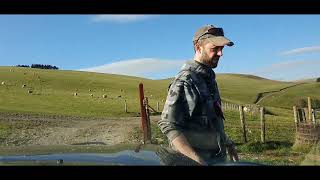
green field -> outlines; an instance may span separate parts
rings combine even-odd
[[[167,95],[167,88],[171,79],[157,80],[153,80],[128,76],[108,74],[75,71],[55,70],[47,70],[27,68],[9,67],[0,67],[0,112],[5,113],[39,114],[62,115],[93,117],[120,117],[137,116],[140,111],[139,106],[139,94],[138,89],[139,83],[144,83],[145,96],[149,98],[149,104],[156,109],[156,103],[160,101],[160,111],[161,111]],[[302,82],[287,82],[275,81],[249,75],[231,74],[217,74],[217,81],[223,101],[239,104],[251,104],[255,102],[259,93],[279,90],[291,86],[298,85],[287,89],[270,94],[260,101],[259,105],[266,107],[268,114],[266,114],[266,144],[260,143],[260,121],[258,115],[254,115],[246,114],[249,143],[243,144],[241,125],[239,119],[239,112],[235,111],[225,111],[226,121],[226,131],[230,136],[238,144],[239,150],[243,157],[249,160],[253,160],[257,157],[269,164],[285,164],[297,165],[303,160],[303,156],[291,148],[294,143],[294,135],[295,129],[293,121],[292,107],[297,99],[310,97],[314,99],[320,99],[320,83],[314,81]],[[165,139],[155,124],[152,124],[153,136],[154,143],[167,143]],[[0,124],[0,137],[4,139],[9,127]],[[137,138],[141,138],[141,134],[137,128],[133,137]],[[127,101],[128,113],[124,112],[124,102]],[[73,96],[76,91],[78,96]],[[104,99],[102,95],[108,95]],[[32,94],[27,92],[32,90]]]
[[[0,111],[4,112],[33,113],[85,116],[106,116],[108,117],[113,116],[117,117],[122,116],[129,116],[139,111],[139,107],[138,86],[141,81],[144,85],[145,89],[145,95],[149,97],[150,104],[155,108],[156,101],[160,101],[165,98],[166,94],[165,90],[167,85],[167,81],[154,81],[140,78],[125,76],[84,72],[55,70],[49,70],[22,68],[0,67],[0,81],[6,84],[0,86]],[[126,100],[128,107],[128,111],[132,113],[124,113],[124,100]],[[28,90],[34,91],[29,95]],[[107,98],[101,97],[106,94]],[[25,83],[26,87],[22,88]],[[77,96],[73,95],[77,92]],[[93,97],[89,96],[93,93]],[[14,70],[11,73],[10,69]]]
[[[298,99],[302,98],[307,99],[307,97],[311,97],[311,99],[320,99],[320,83],[314,82],[310,83],[299,85],[277,93],[275,93],[271,96],[261,101],[260,104],[263,106],[269,106],[283,108],[289,108],[291,109],[293,105]]]
[[[216,77],[221,94],[222,98],[223,99],[230,102],[239,103],[237,104],[245,103],[252,104],[256,100],[258,93],[277,90],[289,86],[293,85],[296,83],[289,82],[285,82],[275,81],[254,76],[249,75],[231,74],[221,74]]]
[[[149,104],[156,109],[156,103],[160,102],[160,112],[167,94],[167,89],[170,79],[160,80],[151,80],[142,78],[119,75],[74,71],[56,70],[46,70],[29,68],[7,67],[0,67],[0,82],[5,82],[5,85],[0,85],[0,112],[12,112],[32,114],[52,114],[82,116],[91,116],[95,117],[102,116],[112,117],[127,116],[135,116],[139,111],[139,104],[138,87],[139,83],[144,83],[145,94],[149,99]],[[239,104],[253,103],[257,97],[258,93],[277,90],[294,84],[295,83],[275,81],[248,75],[224,74],[217,74],[217,80],[223,100]],[[268,98],[264,99],[261,104],[267,106],[285,108],[290,109],[295,98],[310,96],[320,99],[319,83],[314,82],[292,88]],[[124,101],[126,100],[129,113],[124,113]],[[29,95],[28,90],[34,91]],[[73,96],[76,91],[78,96]],[[105,94],[107,98],[101,97]],[[22,85],[26,85],[23,89]],[[90,94],[94,95],[91,98]]]

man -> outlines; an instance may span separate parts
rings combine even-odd
[[[222,55],[222,51],[225,45],[229,46],[233,46],[233,42],[224,37],[223,29],[214,27],[213,25],[206,25],[197,30],[193,38],[194,52],[195,50],[194,61],[189,61],[185,63],[170,85],[168,94],[160,120],[158,124],[161,130],[169,139],[170,147],[174,150],[179,152],[203,165],[226,161],[226,152],[227,150],[232,161],[238,161],[237,151],[234,144],[227,136],[224,131],[224,117],[221,108],[221,101],[219,92],[215,78],[215,72],[211,69],[217,67],[219,59]]]

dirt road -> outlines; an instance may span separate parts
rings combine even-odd
[[[135,128],[139,128],[141,123],[140,117],[120,118],[90,118],[76,117],[60,116],[26,115],[16,114],[0,113],[0,122],[8,127],[10,127],[6,137],[0,141],[0,146],[40,145],[112,145],[135,141],[139,141],[130,137],[131,133]],[[157,117],[152,117],[152,120],[159,118]]]

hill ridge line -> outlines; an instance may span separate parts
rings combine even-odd
[[[289,86],[285,87],[278,90],[270,91],[269,91],[258,93],[257,98],[254,103],[254,104],[258,104],[260,102],[265,98],[269,96],[274,93],[280,92],[289,88],[291,88],[299,85],[306,84],[305,82],[303,83],[296,84]],[[269,95],[264,96],[262,95],[267,94]]]

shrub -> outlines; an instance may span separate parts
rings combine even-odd
[[[311,104],[312,104],[312,108],[316,108],[316,109],[320,108],[320,100],[318,99],[312,99]]]
[[[303,108],[307,107],[307,100],[303,98],[298,98],[300,99],[296,99],[294,103],[294,105],[298,107],[299,108]]]

